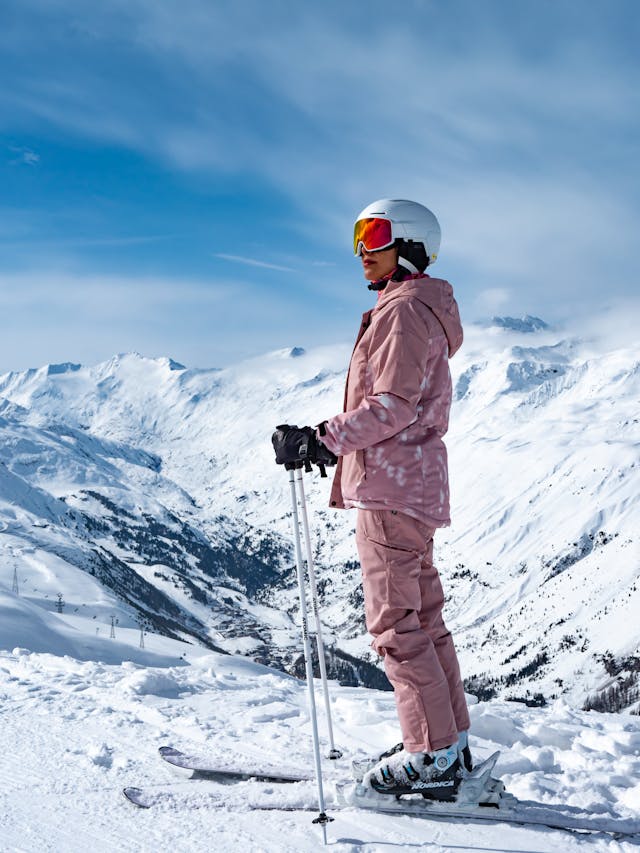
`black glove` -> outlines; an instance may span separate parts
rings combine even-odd
[[[304,466],[310,468],[310,463],[317,464],[322,469],[327,465],[331,466],[337,464],[337,458],[316,436],[316,430],[312,427],[306,427],[300,428],[295,425],[282,424],[278,426],[272,436],[272,442],[276,455],[276,463],[285,465],[287,470]]]

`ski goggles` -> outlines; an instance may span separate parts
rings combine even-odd
[[[363,247],[366,252],[379,251],[388,248],[394,244],[394,238],[392,232],[392,224],[389,220],[377,218],[366,218],[356,221],[354,228],[354,255],[361,255]]]

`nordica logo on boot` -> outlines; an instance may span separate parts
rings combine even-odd
[[[443,788],[452,787],[455,785],[455,780],[444,780],[442,781],[419,781],[414,784],[412,788],[419,789]]]

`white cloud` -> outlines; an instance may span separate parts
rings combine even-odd
[[[10,165],[18,165],[22,164],[32,166],[37,165],[40,161],[40,155],[28,148],[22,148],[13,146],[9,146],[9,150],[17,156],[10,160]]]
[[[500,311],[504,306],[508,304],[512,296],[510,292],[505,288],[490,288],[481,291],[478,295],[476,302],[480,314],[490,314]]]
[[[40,156],[34,152],[29,150],[25,150],[22,155],[22,162],[28,165],[34,165],[40,162]]]
[[[566,325],[568,329],[577,331],[582,338],[594,345],[594,352],[627,348],[633,348],[638,354],[638,327],[640,323],[640,297],[636,295],[627,298],[617,299],[612,303],[604,297],[601,304],[595,312],[591,306],[582,305],[570,316],[566,318]]]
[[[220,253],[215,253],[215,257],[225,260],[250,266],[255,267],[286,272],[297,272],[293,268],[237,255]]]
[[[501,4],[454,3],[447,5],[411,2],[411,16],[383,19],[370,8],[368,17],[337,4],[285,6],[255,2],[212,3],[207,0],[108,0],[88,10],[83,0],[25,0],[25,7],[60,15],[66,28],[24,27],[20,41],[11,33],[16,57],[30,55],[37,39],[47,38],[65,60],[60,65],[22,68],[20,81],[0,94],[14,113],[26,112],[78,134],[129,148],[175,169],[206,175],[241,176],[288,199],[295,212],[286,226],[299,232],[301,242],[327,246],[327,264],[336,253],[348,253],[354,213],[376,196],[393,195],[418,198],[433,207],[444,224],[443,250],[434,274],[453,266],[469,304],[478,292],[508,295],[523,308],[547,316],[544,305],[579,299],[596,301],[603,283],[613,292],[631,288],[631,259],[635,258],[638,198],[624,154],[625,136],[636,129],[640,91],[624,62],[618,62],[606,21],[586,8],[564,19],[565,28],[550,28],[540,40],[539,33],[556,13],[530,4],[537,31],[530,36],[497,10]],[[294,271],[292,267],[231,254],[223,258],[248,266]],[[87,61],[88,50],[102,62]],[[115,70],[105,76],[101,62]]]
[[[292,299],[281,289],[260,287],[237,277],[233,279],[172,280],[168,278],[90,275],[78,272],[52,273],[44,269],[15,274],[0,274],[0,373],[56,362],[71,361],[89,364],[99,362],[118,352],[138,351],[150,356],[170,356],[189,366],[223,366],[238,359],[301,343],[300,330],[307,346],[327,342],[320,324],[309,324],[307,306]]]
[[[118,44],[137,65],[131,69],[131,86],[115,75],[112,83],[82,59],[86,40],[78,39],[77,63],[83,60],[81,76],[74,64],[74,41],[69,39],[70,58],[54,75],[33,70],[31,80],[16,97],[23,107],[57,124],[154,154],[183,169],[224,169],[258,171],[296,195],[305,183],[310,191],[343,192],[342,178],[356,173],[355,192],[366,175],[377,176],[378,167],[396,162],[412,175],[476,171],[480,154],[494,148],[502,161],[488,167],[498,173],[510,168],[509,151],[542,162],[554,136],[607,121],[629,123],[638,112],[640,94],[625,71],[606,64],[577,33],[570,43],[541,62],[517,53],[509,34],[474,18],[484,39],[461,19],[456,38],[466,48],[453,53],[451,36],[431,39],[427,50],[420,27],[402,20],[351,30],[329,3],[323,14],[299,4],[295,12],[258,3],[214,4],[200,0],[190,2],[133,0],[125,8],[113,0],[88,13],[84,3],[70,1],[58,4],[97,53]],[[264,134],[256,124],[272,115],[274,128]],[[384,73],[377,73],[371,57],[385,56]],[[158,77],[150,99],[147,82]],[[376,110],[368,92],[374,85]],[[428,20],[428,9],[416,21]]]

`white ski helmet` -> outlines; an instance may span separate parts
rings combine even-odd
[[[380,199],[370,204],[361,211],[357,218],[354,228],[354,254],[360,255],[363,248],[374,251],[398,245],[399,251],[398,263],[414,273],[422,270],[436,261],[441,241],[441,230],[437,219],[431,211],[420,203],[399,199]],[[364,236],[363,224],[365,220],[384,220],[389,222],[391,226],[390,233],[382,231],[385,245],[367,246]]]

